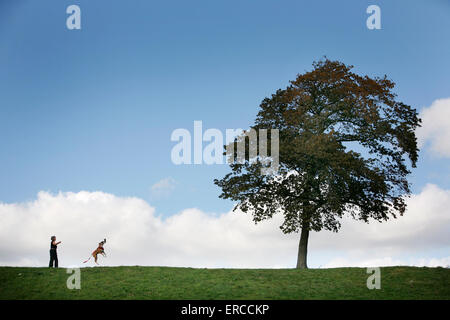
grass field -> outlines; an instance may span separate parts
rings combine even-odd
[[[450,299],[450,269],[442,268],[392,267],[381,268],[381,289],[369,290],[366,285],[368,275],[365,268],[312,269],[306,270],[282,269],[203,269],[160,267],[98,267],[81,269],[81,290],[69,290],[66,286],[68,275],[65,269],[0,267],[0,299],[179,299],[446,299]]]

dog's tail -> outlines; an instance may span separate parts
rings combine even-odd
[[[87,263],[90,259],[92,256],[90,256],[87,260],[82,263]]]

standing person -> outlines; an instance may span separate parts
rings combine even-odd
[[[53,267],[53,262],[55,268],[58,268],[58,264],[57,249],[57,245],[61,243],[61,241],[57,242],[56,241],[56,237],[52,235],[51,239],[50,254],[50,258],[49,267]]]

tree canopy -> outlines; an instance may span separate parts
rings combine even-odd
[[[385,76],[381,78],[358,75],[351,71],[353,67],[340,62],[324,59],[313,63],[313,70],[297,76],[286,89],[280,89],[262,102],[252,129],[279,129],[279,168],[272,174],[262,174],[260,170],[263,163],[247,160],[243,163],[230,163],[231,172],[221,179],[213,181],[223,190],[220,197],[238,202],[235,207],[252,214],[255,223],[269,218],[278,213],[284,215],[284,221],[280,228],[285,233],[302,231],[303,244],[300,240],[298,267],[306,267],[306,248],[309,231],[330,230],[336,232],[340,229],[340,218],[345,214],[366,222],[371,219],[383,221],[404,213],[406,208],[405,195],[410,194],[410,186],[407,179],[411,167],[415,167],[418,159],[418,152],[415,131],[420,124],[417,111],[410,106],[396,100],[397,96],[393,91],[395,84]]]

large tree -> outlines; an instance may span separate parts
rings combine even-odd
[[[279,129],[279,167],[273,174],[263,174],[260,169],[264,164],[260,161],[252,161],[247,157],[243,163],[230,163],[231,172],[221,179],[213,182],[223,190],[219,197],[236,201],[235,209],[239,208],[244,212],[251,212],[255,223],[270,218],[275,214],[283,214],[284,221],[280,228],[284,233],[301,232],[298,251],[297,268],[307,268],[307,245],[310,231],[328,230],[336,232],[340,229],[340,219],[345,213],[366,223],[371,219],[382,221],[404,214],[406,207],[405,198],[411,193],[407,177],[411,167],[415,167],[418,157],[415,131],[421,122],[415,109],[397,100],[393,91],[395,84],[385,76],[383,78],[362,76],[352,72],[352,67],[339,62],[325,59],[313,63],[313,70],[300,75],[285,89],[279,89],[270,97],[262,101],[253,129]],[[249,145],[247,141],[246,149],[248,154]]]

